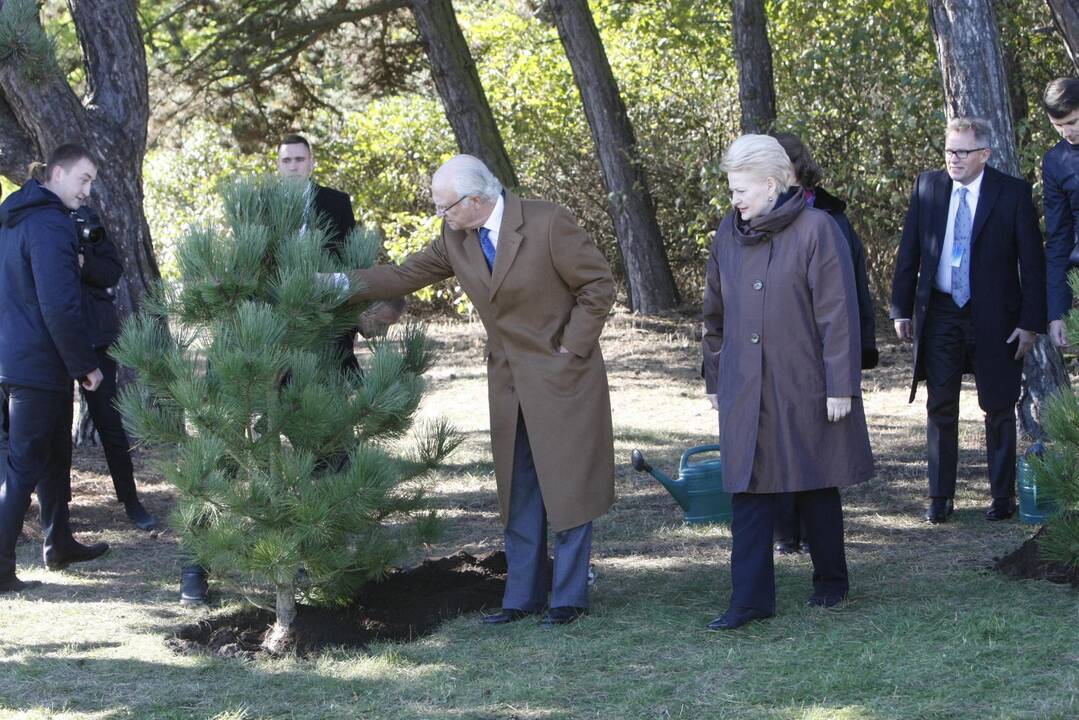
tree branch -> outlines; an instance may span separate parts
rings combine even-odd
[[[40,149],[36,148],[34,141],[19,123],[1,91],[0,94],[0,174],[19,184],[26,182],[28,164],[40,158]]]

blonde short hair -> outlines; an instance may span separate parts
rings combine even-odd
[[[751,174],[762,179],[771,178],[778,183],[778,192],[782,193],[796,183],[794,168],[786,152],[777,139],[767,135],[748,134],[738,137],[725,151],[719,167],[724,173],[741,172]]]
[[[973,132],[976,142],[987,146],[991,144],[992,140],[992,126],[988,121],[982,118],[974,117],[957,117],[948,122],[946,130],[946,135],[952,133],[958,133],[970,131]]]

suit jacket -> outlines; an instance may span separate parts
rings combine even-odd
[[[1071,308],[1072,296],[1067,279],[1068,271],[1077,265],[1079,245],[1079,146],[1072,145],[1063,139],[1043,157],[1043,200],[1047,232],[1046,242],[1048,301],[1049,321],[1063,318]]]
[[[985,411],[1002,409],[1018,400],[1022,362],[1014,359],[1018,342],[1005,343],[1015,328],[1044,333],[1046,326],[1045,254],[1028,183],[986,166],[972,228],[970,275],[972,323],[976,349],[973,368],[981,407]],[[946,230],[952,182],[945,170],[922,173],[918,178],[909,205],[895,268],[890,315],[893,319],[912,318],[914,322],[914,374],[909,398],[913,401],[919,381],[926,379],[922,341],[927,311]]]
[[[566,209],[548,202],[524,200],[507,191],[493,272],[487,268],[476,230],[454,230],[443,224],[441,234],[423,250],[407,257],[400,266],[381,265],[351,273],[349,282],[356,291],[351,302],[396,298],[455,275],[488,331],[487,366],[490,419],[496,479],[503,523],[508,520],[518,410],[523,414],[550,526],[556,531],[570,529],[605,514],[614,499],[613,429],[606,371],[598,340],[614,300],[614,283],[608,263]],[[560,344],[571,352],[559,354]]]
[[[328,236],[324,247],[340,257],[348,234],[356,225],[353,209],[349,195],[345,193],[334,189],[313,184],[312,208],[314,212],[314,222],[327,230]]]

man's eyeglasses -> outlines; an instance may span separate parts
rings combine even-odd
[[[447,212],[467,198],[467,195],[461,197],[453,203],[447,206],[442,206],[437,204],[434,206],[435,212],[436,217],[443,217]]]
[[[971,153],[989,149],[986,147],[978,147],[980,148],[966,149],[945,149],[945,155],[949,158],[956,158],[960,160],[965,160]]]

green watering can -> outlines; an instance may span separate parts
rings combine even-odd
[[[678,478],[674,479],[649,465],[639,450],[633,450],[631,456],[632,466],[636,471],[649,473],[665,487],[683,509],[685,522],[693,524],[716,523],[730,523],[732,515],[730,494],[723,490],[721,459],[717,458],[690,463],[690,458],[698,453],[718,452],[721,446],[712,444],[694,447],[685,451],[681,458]]]

